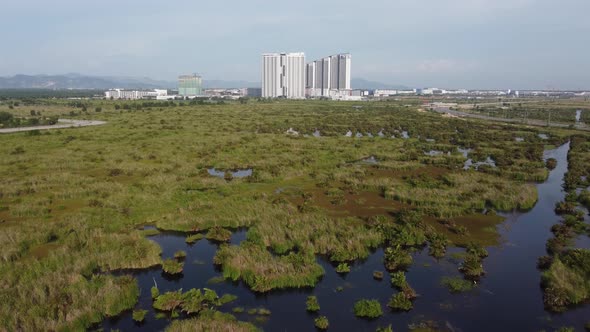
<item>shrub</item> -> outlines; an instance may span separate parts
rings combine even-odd
[[[348,273],[351,271],[350,266],[348,263],[340,263],[336,268],[336,272],[341,274]]]
[[[148,311],[146,310],[140,309],[138,310],[134,310],[132,315],[132,319],[136,322],[140,323],[143,322]]]
[[[475,285],[473,281],[471,281],[456,277],[443,277],[441,280],[441,284],[449,289],[451,293],[457,293],[469,291],[473,289]]]
[[[316,312],[320,310],[320,306],[316,296],[308,296],[307,299],[306,303],[307,311],[312,312]]]
[[[388,307],[389,307],[394,310],[403,311],[408,311],[412,309],[413,308],[413,304],[412,303],[403,292],[399,292],[391,297],[388,303]]]
[[[158,297],[159,295],[159,290],[156,286],[152,286],[151,289],[151,295],[152,299],[154,299]]]
[[[406,284],[407,286],[407,282],[405,274],[402,270],[397,272],[391,273],[391,282],[392,286],[397,287],[395,288],[402,289]]]
[[[550,170],[552,170],[556,168],[557,164],[557,160],[554,158],[550,158],[546,160],[546,167]]]
[[[357,317],[367,318],[372,319],[380,317],[383,314],[381,305],[378,300],[371,300],[363,299],[356,302],[354,306],[354,312]]]
[[[320,329],[321,330],[327,330],[329,326],[329,322],[326,316],[320,316],[316,318],[315,317],[314,323],[316,328]]]
[[[15,148],[11,152],[10,154],[13,155],[19,155],[25,153],[25,151],[23,147],[21,146],[19,146]]]
[[[175,252],[174,257],[175,259],[180,260],[184,260],[186,257],[186,252],[182,250],[177,250],[179,251]]]
[[[575,203],[562,201],[563,202],[557,202],[555,206],[555,212],[558,214],[572,214],[572,215],[576,213],[576,208]]]
[[[429,244],[429,255],[430,255],[436,258],[440,258],[444,257],[449,241],[445,235],[437,233],[433,233],[428,236]]]
[[[542,286],[544,290],[544,302],[547,309],[556,312],[560,312],[565,311],[569,306],[582,303],[590,299],[590,250],[584,249],[573,249],[564,252],[556,256],[548,270],[544,271],[542,275]]]
[[[163,267],[163,271],[168,274],[173,275],[182,274],[183,270],[184,263],[178,261],[174,259],[168,259],[164,260],[162,265]]]
[[[217,227],[210,228],[205,237],[209,240],[211,240],[219,242],[229,242],[231,238],[232,232],[224,228],[215,226]]]
[[[384,264],[388,271],[406,270],[412,263],[413,259],[409,252],[400,248],[398,245],[397,247],[389,247],[385,249],[384,258]]]
[[[200,233],[195,233],[197,234],[188,235],[185,241],[188,244],[193,244],[197,242],[199,240],[203,238],[203,235]]]
[[[476,280],[480,277],[485,273],[482,262],[481,258],[476,254],[472,253],[468,253],[465,257],[463,262],[459,269],[465,276],[467,278],[472,280]]]

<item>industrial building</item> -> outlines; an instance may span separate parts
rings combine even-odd
[[[191,75],[183,75],[179,76],[178,81],[178,91],[180,96],[185,97],[194,97],[203,95],[202,86],[202,77],[195,74]]]
[[[282,97],[292,99],[300,99],[305,98],[305,57],[304,53],[266,53],[262,55],[263,59],[262,72],[262,97],[267,98],[273,98]]]
[[[334,95],[346,95],[346,91],[351,90],[351,55],[347,53],[345,54],[337,54],[314,61],[306,65],[306,85],[307,95],[311,97],[330,97]]]

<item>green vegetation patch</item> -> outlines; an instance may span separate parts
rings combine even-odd
[[[329,326],[329,321],[327,317],[325,316],[320,316],[314,319],[314,323],[315,327],[321,330],[327,330]]]
[[[570,306],[582,303],[590,299],[590,250],[584,249],[572,249],[564,252],[554,257],[549,269],[542,273],[542,284],[544,291],[544,302],[547,309],[557,312],[563,312]]]
[[[205,236],[208,240],[211,240],[219,242],[229,242],[231,238],[232,232],[228,230],[221,227],[214,227],[210,229],[209,230]]]
[[[136,322],[140,323],[143,322],[148,311],[143,309],[137,309],[139,310],[134,310],[132,314],[132,319]]]
[[[312,312],[316,312],[320,310],[320,306],[318,300],[316,296],[308,296],[306,301],[306,305],[307,311]]]
[[[199,233],[195,233],[197,234],[194,234],[187,236],[185,242],[188,244],[193,244],[195,243],[204,237],[203,234]]]
[[[410,311],[413,307],[412,301],[402,292],[399,292],[392,296],[389,301],[387,305],[392,309],[398,311]]]
[[[354,306],[354,312],[357,317],[373,319],[380,317],[383,313],[381,305],[378,300],[373,300],[363,299],[356,302]]]
[[[244,332],[253,332],[260,331],[257,327],[250,323],[238,321],[233,315],[212,310],[206,310],[200,314],[197,318],[193,318],[185,320],[174,320],[166,330],[166,332],[181,332],[204,331],[221,331]]]
[[[462,278],[454,277],[443,277],[440,284],[448,288],[450,292],[454,293],[458,293],[465,292],[472,290],[475,286],[474,281],[466,280]]]
[[[175,312],[176,310],[180,310],[188,314],[195,314],[212,307],[218,307],[233,301],[238,297],[229,294],[225,294],[220,298],[215,291],[210,289],[204,288],[203,290],[199,289],[192,289],[183,293],[182,290],[168,292],[158,295],[154,300],[153,307],[158,310],[162,311]]]
[[[266,248],[247,242],[237,246],[224,246],[219,249],[213,261],[222,267],[224,277],[235,281],[240,279],[244,281],[252,290],[260,292],[266,292],[273,289],[311,287],[315,285],[324,272],[323,268],[316,262],[314,254],[296,253],[293,252],[283,256],[273,256]]]
[[[184,263],[175,259],[167,259],[162,262],[162,267],[164,272],[171,275],[177,275],[183,273]]]

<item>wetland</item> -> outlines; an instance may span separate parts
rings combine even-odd
[[[444,117],[437,113],[416,111],[403,102],[375,102],[358,109],[352,103],[319,101],[251,101],[247,103],[135,102],[87,101],[86,110],[101,108],[101,113],[82,111],[80,105],[66,101],[38,99],[9,110],[17,116],[42,107],[44,115],[106,121],[104,126],[1,135],[0,242],[3,246],[1,258],[0,320],[6,330],[179,330],[191,328],[249,330],[341,330],[372,331],[390,326],[395,330],[554,330],[569,326],[581,331],[590,318],[589,296],[580,280],[586,277],[583,262],[588,247],[588,177],[590,173],[590,136],[573,128],[544,128]],[[565,281],[553,277],[559,274],[571,276]]]

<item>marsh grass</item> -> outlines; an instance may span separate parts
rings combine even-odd
[[[166,332],[181,332],[204,331],[221,331],[244,332],[253,332],[260,331],[256,326],[250,323],[238,321],[233,315],[213,310],[206,310],[199,315],[198,317],[184,320],[174,320],[166,330]]]
[[[219,249],[213,261],[222,267],[224,277],[235,281],[241,279],[253,290],[259,292],[266,292],[273,289],[311,287],[315,285],[324,272],[323,268],[317,263],[313,255],[302,253],[292,253],[282,256],[274,256],[267,250],[263,247],[249,243],[244,243],[239,246],[224,246]]]
[[[194,234],[187,236],[185,242],[188,244],[193,244],[195,243],[204,237],[201,233],[197,233],[195,234]]]
[[[570,306],[582,303],[590,299],[590,250],[584,249],[573,249],[564,252],[553,258],[550,268],[542,273],[542,284],[544,291],[544,302],[547,309],[557,312],[563,312]]]
[[[179,310],[189,314],[196,314],[204,310],[221,306],[237,299],[236,296],[229,294],[225,294],[221,297],[218,296],[216,292],[210,289],[204,288],[203,290],[199,289],[191,289],[183,294],[182,290],[167,292],[159,295],[154,299],[153,306],[157,310],[170,312],[173,313]]]
[[[354,103],[342,102],[302,101],[217,105],[142,102],[84,101],[86,109],[102,108],[102,112],[84,112],[76,102],[53,99],[38,99],[40,105],[12,107],[0,103],[0,110],[26,117],[33,107],[44,110],[43,115],[105,120],[105,126],[39,132],[40,135],[12,134],[0,136],[0,231],[0,275],[4,288],[1,295],[0,320],[6,330],[82,330],[106,317],[134,307],[136,299],[133,292],[137,287],[132,279],[103,275],[109,271],[145,268],[161,264],[161,249],[138,228],[150,223],[159,229],[204,234],[243,227],[249,228],[246,245],[221,247],[216,258],[226,276],[234,280],[242,279],[257,292],[289,287],[313,287],[324,272],[313,255],[326,255],[334,263],[359,261],[385,243],[384,234],[367,220],[374,215],[389,215],[407,206],[427,217],[450,218],[478,212],[489,205],[498,210],[532,207],[536,200],[536,190],[526,181],[544,179],[548,173],[542,160],[542,144],[562,144],[572,132],[548,129],[549,141],[536,140],[536,129],[443,118],[435,114],[414,112],[393,101],[365,105],[362,112],[349,112]],[[572,140],[572,166],[566,181],[569,186],[583,185],[589,164],[583,154],[588,145],[584,134]],[[277,199],[276,189],[289,186],[322,191],[327,203],[317,206],[314,198],[295,205],[289,198]],[[464,157],[455,151],[457,146],[471,147],[474,160],[493,156],[498,168],[462,171]],[[205,174],[209,165],[219,169],[254,168],[252,177],[227,181]],[[374,137],[353,139],[342,136],[348,130],[375,134],[382,130],[388,137],[407,130],[412,138],[406,140]],[[406,229],[402,257],[395,268],[408,264],[406,243],[421,241],[420,231]],[[322,138],[291,138],[283,134],[290,127],[304,134],[320,129]],[[477,232],[465,221],[470,236],[483,244],[495,235]],[[376,167],[348,163],[373,155],[380,161]],[[453,244],[466,240],[434,225],[436,233],[444,233]],[[424,156],[431,149],[452,152],[450,156]],[[442,252],[442,242],[426,241],[436,249],[433,255]],[[514,142],[516,131],[526,142]],[[333,214],[338,208],[347,212],[344,216]],[[223,232],[217,239],[227,240],[227,232]],[[435,143],[425,141],[417,136],[435,139]],[[45,248],[43,255],[38,255],[38,248]]]

